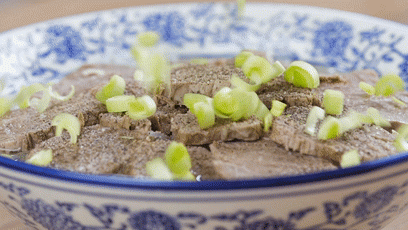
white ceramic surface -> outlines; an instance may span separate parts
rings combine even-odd
[[[404,153],[351,168],[293,177],[271,178],[255,180],[204,182],[165,182],[143,181],[128,178],[85,175],[38,167],[4,158],[0,158],[0,203],[24,221],[29,228],[38,229],[201,229],[235,229],[239,230],[282,229],[290,230],[311,229],[379,229],[408,206],[408,154]],[[195,57],[231,57],[244,48],[263,50],[275,58],[298,59],[344,71],[366,68],[373,68],[382,74],[392,72],[399,74],[407,81],[408,71],[408,28],[404,25],[356,14],[312,7],[263,4],[249,4],[244,18],[238,19],[236,6],[231,3],[203,4],[182,4],[120,9],[74,16],[33,25],[0,34],[0,76],[7,86],[1,95],[12,95],[23,85],[38,82],[56,81],[86,63],[101,63],[134,64],[128,51],[138,33],[148,30],[155,30],[162,35],[162,48],[173,54],[172,59]]]

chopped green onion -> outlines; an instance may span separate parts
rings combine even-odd
[[[203,65],[207,65],[209,62],[207,58],[197,58],[190,60],[190,63],[193,64]]]
[[[62,132],[63,129],[66,129],[69,133],[71,137],[71,143],[76,143],[77,141],[77,137],[80,133],[81,126],[78,118],[70,114],[65,113],[61,113],[53,118],[52,122],[52,126],[56,126],[56,131],[55,136],[60,136]]]
[[[355,129],[362,126],[363,123],[372,123],[372,122],[371,118],[363,114],[359,113],[355,111],[351,111],[348,115],[343,117],[339,119],[340,125],[340,134],[342,134],[350,130]]]
[[[406,107],[407,105],[402,101],[393,96],[391,97],[393,101],[402,107]]]
[[[306,62],[302,61],[293,61],[285,72],[285,76],[284,77],[287,82],[291,83],[295,86],[297,87],[310,88],[316,88],[319,86],[320,82],[319,75],[317,71],[313,66]]]
[[[125,80],[121,77],[117,75],[115,75],[109,80],[111,81],[107,84],[100,90],[96,93],[96,99],[105,104],[106,100],[112,97],[120,95],[123,95],[125,90],[126,85]]]
[[[31,106],[37,109],[38,112],[41,113],[45,111],[48,107],[51,100],[51,95],[49,90],[45,90],[44,89],[43,94],[41,99],[36,98],[32,98],[30,107]]]
[[[330,116],[328,116],[322,123],[322,124],[320,127],[318,134],[318,139],[322,140],[333,139],[339,136],[340,130],[340,124],[338,119]]]
[[[323,120],[325,116],[325,112],[322,108],[315,106],[314,105],[308,115],[306,122],[305,132],[312,136],[316,135],[315,134],[316,126],[319,120]]]
[[[203,102],[199,102],[194,104],[194,114],[197,118],[198,123],[201,129],[206,129],[212,127],[215,123],[215,113],[212,104],[207,103]]]
[[[42,150],[36,153],[25,162],[28,163],[33,164],[39,166],[45,166],[49,165],[52,161],[53,157],[51,148],[47,150]]]
[[[245,75],[246,76],[253,82],[257,84],[260,84],[268,82],[272,79],[278,76],[283,73],[285,69],[282,64],[278,61],[276,61],[272,66],[267,59],[254,55],[248,58],[241,67]]]
[[[71,85],[71,90],[69,94],[65,96],[62,96],[56,92],[55,93],[52,89],[52,85],[48,86],[48,90],[50,94],[51,97],[56,99],[60,101],[66,101],[72,98],[75,93],[75,89],[74,85]]]
[[[154,53],[142,58],[139,62],[140,66],[143,72],[143,81],[148,91],[153,94],[158,94],[163,84],[170,92],[171,88],[170,77],[171,68],[169,63],[164,56],[158,53]]]
[[[167,166],[164,160],[160,158],[156,158],[146,163],[146,171],[148,175],[155,179],[169,181],[173,179],[173,175],[169,168]]]
[[[371,107],[367,109],[367,115],[371,118],[373,123],[376,125],[383,127],[389,127],[391,126],[390,122],[381,116],[380,112],[376,109],[372,107]]]
[[[106,100],[106,105],[108,112],[125,112],[129,110],[129,104],[130,102],[135,100],[136,99],[135,96],[131,95],[118,95],[120,96],[115,96]]]
[[[251,91],[255,92],[256,91],[260,88],[261,84],[256,84],[252,85],[247,83],[241,79],[239,78],[235,75],[233,75],[230,80],[231,85],[237,88],[240,88],[246,91]]]
[[[223,118],[228,118],[228,117],[239,109],[238,106],[239,98],[235,98],[231,93],[232,91],[233,90],[227,87],[225,87],[221,89],[214,95],[213,102],[214,108],[217,115]]]
[[[235,67],[241,68],[245,62],[246,62],[249,57],[253,56],[255,55],[251,52],[247,51],[242,51],[242,52],[238,54],[235,58]]]
[[[241,17],[244,15],[245,10],[246,0],[237,0],[238,12],[238,16]]]
[[[144,96],[133,99],[129,102],[129,109],[126,114],[131,118],[135,120],[138,120],[147,118],[153,115],[156,111],[156,104],[154,100],[149,96],[148,95],[144,95]]]
[[[12,100],[11,100],[7,98],[0,98],[0,117],[1,117],[11,109],[12,105]]]
[[[137,81],[143,81],[144,79],[144,74],[142,70],[136,70],[134,73],[134,79]]]
[[[327,89],[327,90],[324,91],[323,104],[325,110],[327,114],[336,115],[341,115],[343,111],[344,101],[344,94],[340,91]]]
[[[188,172],[189,172],[192,166],[191,161],[191,159],[188,152],[186,148],[182,143],[178,143],[174,141],[173,140],[166,150],[165,157],[165,161],[170,170],[175,174],[179,174],[177,175],[184,174]]]
[[[398,130],[398,134],[394,142],[394,145],[399,153],[400,152],[408,151],[408,126],[407,124],[403,124]]]
[[[369,95],[373,95],[375,92],[375,87],[369,84],[364,82],[360,82],[359,85],[360,89],[361,89],[367,93]]]
[[[390,74],[382,77],[377,82],[375,86],[375,95],[380,96],[380,95],[385,96],[390,96],[397,92],[397,91],[401,91],[405,89],[405,83],[398,75]]]
[[[254,114],[257,118],[262,119],[264,119],[269,113],[270,115],[270,111],[269,110],[263,102],[259,100],[259,102],[258,106],[255,111]]]
[[[152,47],[157,44],[160,38],[159,34],[155,32],[151,31],[147,31],[149,32],[144,32],[138,35],[138,42],[141,46],[148,47]]]
[[[343,154],[340,162],[340,166],[343,168],[355,166],[359,165],[361,161],[360,162],[360,157],[357,150],[351,150],[344,153]]]
[[[44,91],[45,89],[45,88],[42,84],[38,83],[36,83],[29,86],[22,86],[19,92],[16,97],[15,96],[14,103],[15,103],[22,109],[26,108],[30,106],[30,99],[32,95],[40,91]]]
[[[195,113],[194,108],[194,104],[198,103],[199,102],[204,102],[210,104],[214,103],[213,102],[213,99],[205,95],[189,93],[186,93],[183,97],[183,103],[193,114]]]
[[[150,53],[150,50],[145,47],[136,45],[131,48],[131,54],[133,57],[138,63],[140,66],[140,63],[144,60],[149,57]]]
[[[284,103],[277,100],[272,100],[271,114],[276,117],[280,116],[283,112],[285,109],[287,105]]]
[[[273,119],[273,115],[270,113],[268,113],[264,118],[264,132],[268,132],[270,128],[272,125]]]

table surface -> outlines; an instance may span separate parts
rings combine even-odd
[[[64,0],[0,0],[0,32],[37,22],[69,15],[94,11],[139,5],[178,2],[191,2],[196,0],[140,0],[136,1],[122,0],[72,0],[68,1]],[[336,1],[318,0],[289,0],[283,1],[269,0],[259,0],[257,1],[282,2],[293,4],[297,4],[318,6],[338,9],[366,14],[408,24],[408,1],[404,0],[389,0],[385,1],[381,0],[340,0]],[[10,215],[0,204],[0,230],[5,230],[9,229],[18,230],[28,229],[23,226],[17,217]],[[382,230],[403,230],[408,229],[408,209],[400,217],[389,224]]]

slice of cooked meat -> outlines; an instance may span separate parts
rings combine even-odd
[[[245,80],[247,79],[240,68],[236,68],[234,64],[228,63],[224,65],[218,65],[214,63],[205,65],[191,64],[182,65],[179,67],[172,69],[171,77],[172,81],[172,85],[171,94],[170,98],[174,101],[181,104],[183,103],[183,98],[184,94],[189,93],[196,93],[201,94],[212,97],[218,90],[224,87],[231,87],[230,80],[231,76],[235,74],[239,77]]]
[[[129,116],[120,114],[118,113],[104,113],[99,115],[100,122],[99,123],[101,126],[108,127],[115,129],[138,130],[136,131],[144,134],[147,135],[150,130],[151,132],[151,123],[148,119],[136,120],[131,119]]]
[[[78,139],[78,144],[71,144],[69,135],[66,131],[59,137],[53,137],[36,146],[36,148],[30,151],[28,158],[40,150],[48,149],[52,149],[53,153],[53,160],[50,167],[64,170],[95,174],[118,174],[145,177],[147,176],[145,168],[147,162],[157,157],[163,157],[167,148],[171,141],[151,136],[146,132],[144,128],[137,128],[133,130],[109,128],[98,125],[85,127]],[[192,160],[192,169],[194,174],[199,175],[203,174],[208,175],[214,175],[209,158],[210,154],[208,150],[202,147],[187,147]]]
[[[201,129],[197,122],[196,117],[189,112],[186,114],[179,114],[172,118],[171,125],[171,129],[174,139],[187,145],[198,145],[209,144],[215,141],[225,141],[240,140],[251,141],[258,140],[263,134],[261,123],[258,119],[252,117],[244,121],[234,122],[228,119],[216,119],[216,124],[212,127],[205,130]]]
[[[290,106],[305,106],[312,105],[321,106],[322,98],[322,94],[319,94],[319,91],[315,89],[312,89],[296,87],[289,83],[284,79],[283,74],[273,79],[269,82],[264,85],[259,89],[257,93],[261,101],[270,109],[272,100],[277,100],[282,102]]]
[[[51,124],[52,119],[57,115],[61,113],[68,113],[80,118],[82,125],[87,126],[93,125],[99,123],[99,114],[106,112],[105,106],[95,99],[95,97],[90,93],[85,93],[72,98],[69,103],[57,103],[50,107],[43,113],[38,113],[35,109],[29,108],[25,109],[24,112],[18,110],[12,111],[5,116],[0,121],[0,148],[17,149],[24,151],[31,149],[37,144],[53,136],[54,136],[54,128]]]
[[[286,150],[270,140],[266,138],[253,142],[228,142],[230,143],[215,142],[210,145],[211,152],[213,156],[213,166],[218,174],[224,179],[229,179],[257,178],[278,176],[302,174],[332,169],[336,169],[337,167],[329,161],[318,157],[304,155]]]
[[[115,65],[99,64],[97,65],[85,65],[80,68],[76,71],[68,75],[62,79],[56,84],[53,87],[54,90],[62,95],[68,94],[71,90],[71,85],[75,85],[75,95],[78,95],[87,91],[92,88],[97,84],[105,84],[109,82],[110,78],[114,75],[118,75],[122,77],[127,81],[134,81],[133,78],[135,69],[134,67]]]
[[[375,96],[370,96],[358,87],[361,81],[374,85],[379,79],[378,73],[373,70],[364,70],[360,71],[357,71],[341,75],[341,78],[345,80],[341,82],[331,82],[323,81],[318,89],[322,92],[326,89],[332,89],[341,91],[345,94],[344,105],[344,111],[346,112],[352,109],[364,114],[369,107],[373,107],[380,111],[381,115],[385,118],[392,121],[396,121],[408,124],[408,107],[400,107],[393,101],[391,97]],[[408,91],[404,91],[398,92],[393,96],[408,104]]]
[[[331,160],[336,163],[340,162],[342,154],[348,150],[357,149],[363,161],[373,160],[398,153],[392,143],[395,138],[395,134],[390,133],[383,128],[373,125],[365,125],[361,128],[355,129],[347,132],[337,139],[319,140],[314,136],[304,133],[304,125],[310,108],[294,107],[289,107],[282,116],[275,118],[271,129],[268,135],[271,140],[281,145],[288,151],[295,151],[303,154],[316,156]]]

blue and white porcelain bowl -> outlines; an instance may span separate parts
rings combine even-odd
[[[211,229],[218,230],[231,229],[240,230],[283,229],[287,230],[348,229],[380,229],[408,207],[408,152],[355,167],[299,176],[232,181],[172,182],[142,181],[130,178],[89,175],[68,172],[34,166],[4,158],[0,158],[0,203],[26,223],[27,229],[109,229],[166,230]],[[408,82],[408,26],[358,14],[312,7],[268,4],[248,4],[245,17],[237,19],[237,9],[233,3],[206,3],[202,4],[181,4],[128,8],[91,13],[53,20],[5,32],[0,34],[0,75],[7,87],[1,92],[3,96],[15,93],[20,86],[38,82],[56,81],[86,63],[101,63],[134,64],[128,52],[137,34],[152,29],[162,35],[162,46],[173,54],[174,59],[193,57],[227,57],[235,55],[243,48],[261,50],[277,58],[300,59],[342,71],[371,68],[382,74],[392,72],[399,74]]]

